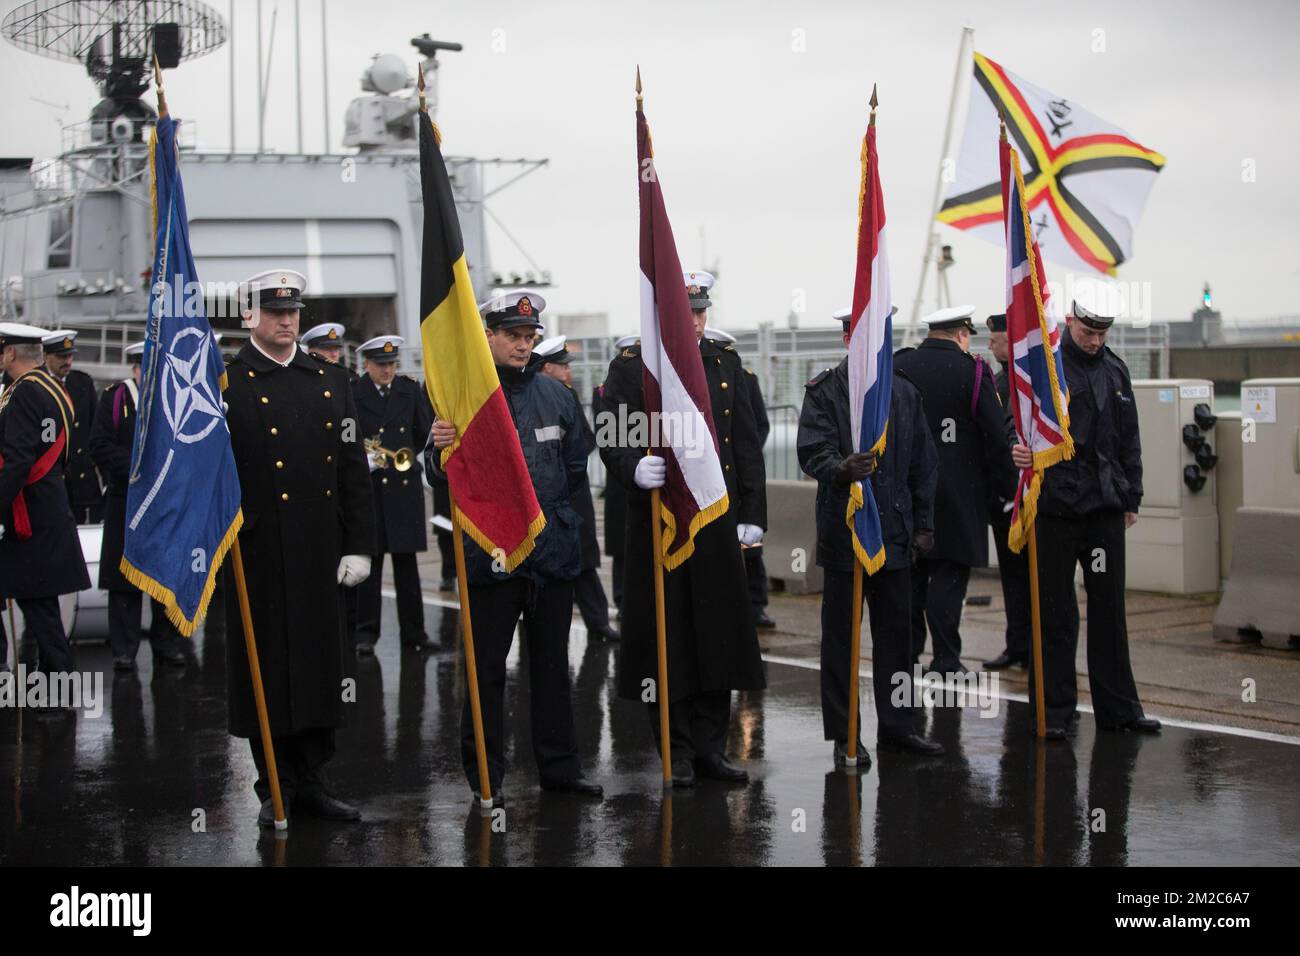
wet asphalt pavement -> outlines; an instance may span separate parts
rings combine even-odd
[[[77,668],[104,673],[103,716],[41,719],[14,709],[0,709],[0,861],[6,865],[860,865],[1247,865],[1300,863],[1300,746],[1268,740],[1170,727],[1159,737],[1096,733],[1089,713],[1069,744],[1037,744],[1027,704],[1002,700],[995,717],[972,707],[930,710],[930,729],[949,754],[925,760],[876,750],[873,707],[864,689],[863,734],[875,765],[861,777],[834,771],[821,728],[817,670],[769,661],[767,691],[734,697],[731,754],[751,771],[749,785],[701,781],[694,790],[665,795],[643,705],[613,697],[617,646],[589,642],[576,624],[570,646],[578,743],[590,776],[605,786],[604,802],[539,791],[528,735],[528,688],[519,668],[522,641],[515,641],[507,700],[508,743],[504,817],[481,817],[459,766],[459,721],[463,676],[454,609],[428,605],[426,629],[446,650],[426,656],[398,649],[394,601],[385,599],[385,632],[374,659],[357,662],[357,695],[329,772],[335,790],[365,813],[358,825],[294,819],[284,840],[259,830],[248,743],[226,735],[224,633],[218,616],[193,640],[193,662],[183,671],[154,666],[143,647],[138,673],[114,676],[107,646],[78,645]]]

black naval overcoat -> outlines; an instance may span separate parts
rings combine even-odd
[[[391,466],[371,472],[370,477],[376,513],[377,553],[404,553],[423,552],[428,547],[424,489],[421,477],[421,457],[428,440],[433,418],[432,406],[425,388],[406,376],[395,375],[387,398],[383,398],[367,374],[354,379],[352,388],[364,438],[377,438],[382,447],[395,452],[402,448],[411,449],[412,468],[405,472],[398,472]]]
[[[90,582],[64,480],[65,452],[53,456],[44,475],[29,484],[34,467],[71,424],[72,404],[58,379],[42,367],[29,371],[5,388],[0,411],[0,524],[6,528],[0,542],[0,598],[49,598],[90,588]],[[30,537],[20,538],[14,526],[14,503],[21,492],[31,529]],[[47,426],[48,421],[56,424],[52,443]]]
[[[740,522],[766,527],[765,469],[751,405],[741,385],[745,373],[735,351],[702,340],[701,355],[709,388],[719,452],[730,499],[730,509],[698,531],[693,555],[677,568],[664,574],[670,701],[705,691],[762,689],[766,684],[748,593],[748,584],[736,528]],[[599,449],[612,481],[619,481],[627,491],[625,576],[618,686],[622,698],[641,699],[644,679],[657,676],[656,622],[649,493],[635,486],[634,473],[645,448],[630,448],[614,441]],[[618,415],[620,405],[627,405],[628,414],[645,411],[639,343],[623,350],[611,363],[604,388],[604,407]]]
[[[100,397],[88,443],[90,455],[106,482],[103,531],[97,587],[109,591],[137,591],[119,570],[124,548],[126,504],[136,413],[136,406],[126,382],[118,382],[106,388]]]
[[[77,417],[69,441],[70,452],[65,471],[65,481],[70,502],[75,512],[85,509],[96,509],[104,502],[100,479],[89,451],[89,441],[97,408],[97,392],[93,379],[86,373],[74,368],[69,371],[63,382],[72,402]]]
[[[951,340],[928,337],[915,349],[902,350],[895,355],[895,366],[918,388],[939,459],[939,482],[935,500],[934,547],[927,557],[933,560],[946,560],[975,568],[988,565],[988,463],[992,444],[1008,448],[1012,443],[991,371],[983,360],[977,365],[983,371],[976,397],[976,359]]]
[[[623,560],[626,538],[627,492],[621,482],[612,478],[607,474],[603,493],[604,503],[604,550],[607,555]],[[604,383],[593,388],[592,416],[596,430],[601,430],[602,415],[610,413],[604,394]]]
[[[227,364],[227,418],[242,491],[243,529],[239,535],[272,734],[285,735],[305,729],[338,727],[343,719],[342,688],[345,626],[338,597],[337,569],[341,556],[375,554],[375,515],[357,412],[345,370],[319,362],[299,350],[286,368],[266,357],[250,342]],[[230,733],[243,738],[259,734],[236,588],[227,581],[228,716]]]
[[[933,528],[933,502],[938,479],[938,460],[917,389],[896,369],[892,382],[886,446],[870,479],[881,525],[887,571],[910,567],[914,532]],[[818,482],[816,505],[816,565],[839,572],[851,571],[856,560],[846,519],[849,489],[834,480],[840,463],[856,450],[851,427],[847,357],[836,368],[824,370],[807,383],[798,426],[797,453],[802,470]]]
[[[601,561],[601,554],[596,529],[595,509],[593,497],[589,481],[582,481],[572,497],[571,502],[573,509],[581,517],[580,536],[580,570],[585,571],[598,569]],[[576,392],[569,390],[576,407],[577,423],[582,433],[582,445],[588,457],[597,447],[595,434],[587,419]]]
[[[1081,518],[1096,512],[1138,512],[1143,493],[1143,470],[1137,409],[1127,365],[1107,347],[1092,357],[1077,346],[1067,331],[1063,336],[1062,357],[1069,394],[1070,432],[1075,444],[1074,458],[1060,461],[1045,472],[1038,507],[1043,514],[1067,518]]]

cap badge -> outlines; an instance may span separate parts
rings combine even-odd
[[[394,349],[393,343],[390,341],[386,341],[383,345],[383,351],[386,353],[391,353]]]
[[[71,348],[73,345],[73,339],[66,337],[63,341],[63,348]]]
[[[329,329],[326,337],[332,340],[337,339],[338,335],[335,329]]]
[[[517,310],[520,315],[527,316],[531,315],[533,312],[532,304],[527,296],[522,296],[518,302],[517,306]]]
[[[699,286],[694,284],[689,286],[687,290],[689,295],[695,296],[699,295],[700,291],[701,291]]]
[[[287,288],[280,288],[276,290],[276,298],[285,298],[292,297],[292,290]]]

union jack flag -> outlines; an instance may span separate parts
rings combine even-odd
[[[1011,401],[1018,438],[1033,453],[1033,467],[1022,472],[1016,494],[1008,542],[1014,552],[1022,550],[1034,520],[1043,471],[1053,463],[1073,457],[1074,447],[1069,431],[1068,394],[1061,352],[1061,326],[1046,283],[1038,246],[1029,219],[1025,198],[1025,188],[1016,151],[1004,137],[999,146],[1006,249],[1006,305],[1008,344],[1013,359],[1011,371]]]

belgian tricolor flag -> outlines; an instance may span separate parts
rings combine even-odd
[[[422,340],[426,386],[438,418],[454,423],[458,440],[442,452],[441,466],[448,476],[456,518],[474,541],[490,555],[498,550],[507,572],[516,568],[529,554],[545,523],[484,333],[468,271],[455,202],[438,135],[425,109],[419,111],[420,166],[424,213],[421,288]]]

